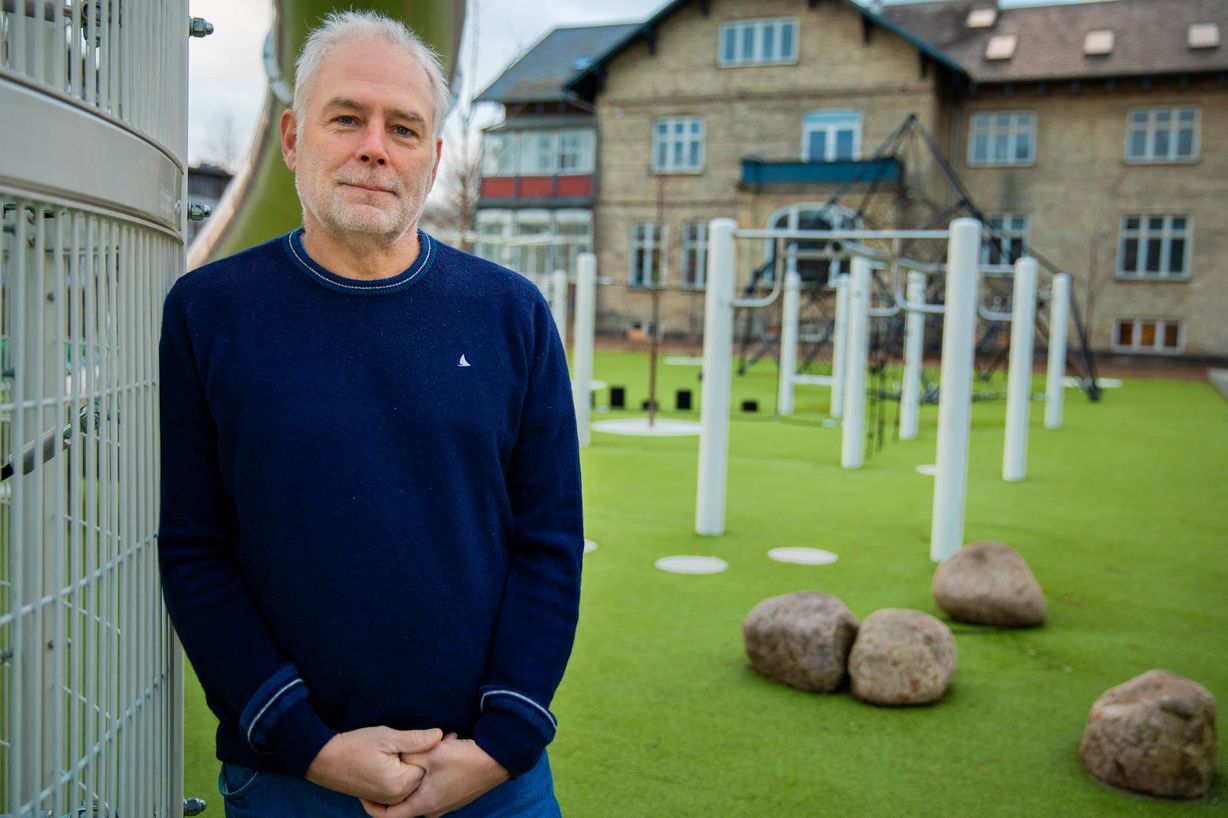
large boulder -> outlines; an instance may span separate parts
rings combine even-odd
[[[879,705],[917,705],[935,702],[944,696],[957,665],[957,652],[954,637],[946,625],[929,614],[910,609],[883,609],[873,613],[862,623],[850,654],[848,667],[853,695],[863,701]]]
[[[1160,797],[1191,799],[1203,797],[1211,787],[1216,763],[1215,700],[1210,692],[1194,681],[1163,670],[1151,670],[1104,693],[1093,705],[1080,747],[1082,765],[1092,776],[1111,786]]]
[[[984,625],[1014,627],[1026,627],[1042,624],[1046,613],[1046,601],[1042,589],[1023,558],[1007,545],[998,542],[982,541],[963,546],[939,565],[933,577],[932,590],[937,605],[955,620]]]
[[[857,621],[843,601],[832,595],[811,591],[801,591],[765,599],[754,607],[742,623],[745,649],[753,669],[766,677],[803,690],[830,693],[844,681],[849,650],[857,631]]]

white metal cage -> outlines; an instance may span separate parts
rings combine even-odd
[[[182,815],[182,658],[162,605],[156,558],[158,463],[157,342],[163,296],[184,267],[183,216],[188,18],[186,0],[0,0],[0,205],[3,209],[0,242],[0,816]]]

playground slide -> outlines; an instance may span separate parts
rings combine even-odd
[[[459,48],[465,12],[465,0],[361,0],[354,2],[331,0],[273,0],[273,19],[265,46],[264,62],[269,86],[250,153],[209,220],[188,249],[187,269],[192,269],[288,231],[301,223],[301,212],[291,175],[280,155],[279,124],[281,113],[289,106],[293,61],[311,28],[329,11],[340,9],[374,10],[405,21],[439,52],[449,68]]]

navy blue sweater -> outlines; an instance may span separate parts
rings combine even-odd
[[[333,733],[378,724],[401,729],[437,727],[472,738],[514,776],[531,769],[556,729],[548,707],[571,650],[577,615],[583,538],[577,436],[564,352],[544,299],[528,279],[420,235],[422,251],[412,267],[394,278],[365,282],[336,276],[308,259],[298,231],[183,276],[165,302],[161,342],[161,512],[159,552],[164,594],[171,618],[219,721],[218,758],[258,769],[302,774]]]

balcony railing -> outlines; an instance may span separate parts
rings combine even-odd
[[[804,161],[799,159],[769,160],[756,157],[744,157],[742,161],[741,184],[749,186],[792,184],[841,184],[851,182],[889,182],[898,180],[903,172],[899,161],[893,157],[877,159],[822,161]]]

